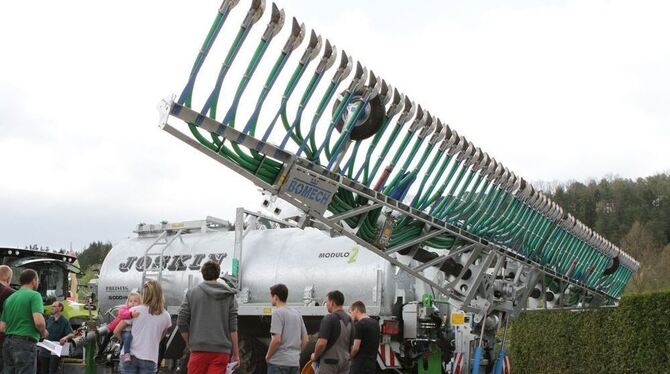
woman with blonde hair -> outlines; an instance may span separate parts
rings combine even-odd
[[[149,280],[144,284],[142,293],[143,299],[142,304],[135,307],[131,308],[131,312],[139,312],[139,315],[133,319],[132,328],[131,332],[133,337],[130,349],[130,361],[121,360],[120,365],[121,373],[153,374],[156,373],[158,367],[159,345],[166,331],[171,325],[171,318],[164,306],[164,301],[162,289],[159,283],[154,280]],[[114,331],[116,333],[122,331],[126,324],[126,321],[121,321]]]

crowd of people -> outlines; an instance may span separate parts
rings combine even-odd
[[[9,286],[13,275],[12,269],[5,265],[0,265],[0,339],[2,346],[0,360],[0,372],[10,374],[33,374],[37,373],[52,374],[57,373],[60,363],[60,357],[43,348],[37,349],[36,345],[41,338],[62,344],[68,342],[74,335],[70,323],[66,317],[62,316],[64,305],[59,301],[54,301],[51,306],[52,310],[48,318],[44,319],[44,306],[42,296],[37,291],[39,284],[38,274],[33,269],[26,269],[21,272],[19,279],[21,287],[15,291]]]
[[[187,292],[177,320],[177,326],[190,352],[188,367],[189,374],[225,373],[229,364],[239,362],[239,346],[237,316],[237,304],[234,290],[218,280],[221,267],[215,262],[211,261],[204,264],[201,270],[204,282]],[[367,315],[364,302],[354,301],[346,313],[343,308],[345,299],[341,291],[334,290],[327,294],[325,305],[329,313],[322,319],[313,353],[310,359],[316,374],[367,374],[375,372],[377,352],[380,336],[379,323]],[[270,300],[273,306],[270,328],[271,339],[265,356],[268,374],[300,374],[300,355],[307,345],[309,340],[305,324],[299,312],[287,305],[289,289],[282,283],[269,287]]]
[[[68,320],[62,314],[64,305],[59,301],[53,302],[51,315],[45,321],[43,300],[37,289],[39,285],[39,275],[32,269],[22,270],[19,279],[21,286],[16,292],[10,287],[12,269],[2,264],[0,271],[0,374],[57,373],[60,357],[36,345],[42,338],[65,345],[74,336]],[[188,372],[192,374],[226,373],[229,366],[239,363],[238,308],[234,290],[219,280],[221,270],[218,262],[208,261],[200,268],[204,281],[187,292],[177,318],[177,327],[189,351]],[[380,332],[378,322],[367,315],[364,303],[360,301],[352,302],[348,312],[343,309],[344,296],[339,290],[328,292],[325,305],[329,313],[322,319],[310,364],[316,374],[374,373]],[[130,292],[126,303],[107,326],[122,343],[122,351],[119,363],[121,373],[154,374],[158,371],[160,342],[172,324],[172,320],[165,308],[162,287],[157,281],[149,280],[143,286],[142,293]],[[309,340],[305,324],[299,312],[287,305],[289,289],[283,284],[275,284],[269,288],[269,297],[273,307],[270,329],[271,339],[265,357],[268,374],[300,374],[300,355],[307,345]]]

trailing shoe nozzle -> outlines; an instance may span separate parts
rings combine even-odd
[[[370,71],[369,76],[369,81],[367,85],[365,94],[364,95],[366,100],[368,101],[378,95],[381,89],[382,84],[382,80],[381,80],[375,75],[373,71]]]
[[[519,182],[519,179],[513,171],[509,171],[509,178],[506,184],[505,185],[505,191],[510,194],[513,193],[517,186]]]
[[[464,136],[461,138],[465,141],[462,145],[461,151],[458,155],[456,159],[459,162],[463,162],[461,161],[467,160],[473,155],[475,151],[475,147],[471,142],[466,140]]]
[[[424,138],[433,132],[434,129],[436,124],[436,117],[432,116],[427,110],[425,116],[425,121],[418,135],[419,138]]]
[[[483,174],[489,171],[490,163],[491,163],[491,159],[487,153],[480,150],[482,154],[482,156],[479,161],[473,167],[473,172],[482,171],[479,173]]]
[[[386,107],[386,105],[390,102],[392,94],[392,89],[382,78],[381,84],[381,88],[379,94],[380,101],[383,106]]]
[[[483,156],[483,153],[479,147],[475,147],[474,151],[471,157],[468,157],[465,161],[464,166],[467,167],[471,166],[473,171],[476,171],[477,164],[480,162]],[[473,146],[474,148],[474,143]]]
[[[326,40],[323,54],[321,59],[316,69],[315,73],[321,74],[333,66],[337,56],[337,51],[335,47],[330,45],[330,41]]]
[[[398,126],[402,126],[408,122],[415,114],[417,110],[417,106],[410,100],[408,96],[404,96],[404,103],[402,112],[399,117],[396,124]]]
[[[460,136],[456,130],[452,130],[452,136],[449,142],[447,149],[447,153],[449,157],[453,157],[454,155],[458,153],[467,145],[467,141],[464,136]]]
[[[263,14],[265,9],[265,0],[252,0],[252,3],[248,12],[242,24],[242,27],[247,28],[251,27],[254,24],[259,21]]]
[[[304,65],[308,63],[318,56],[321,46],[322,41],[321,36],[317,36],[313,29],[310,34],[310,38],[307,47],[302,56],[300,60],[300,64]]]
[[[263,40],[267,42],[279,33],[283,27],[285,19],[284,9],[280,10],[275,3],[272,3],[272,12],[270,20],[262,37]]]
[[[491,158],[491,161],[488,168],[489,169],[484,172],[485,177],[490,181],[495,181],[503,172],[503,168],[501,164],[497,162],[496,158]]]
[[[421,128],[424,124],[426,120],[426,117],[424,111],[421,106],[422,105],[418,104],[417,109],[417,111],[413,121],[408,131],[413,132],[414,132]]]
[[[500,162],[498,162],[498,166],[497,166],[500,171],[496,172],[496,176],[493,177],[492,183],[497,186],[504,186],[509,178],[509,172],[505,166]]]
[[[442,142],[439,147],[439,152],[444,152],[451,147],[453,147],[454,144],[457,140],[457,133],[454,137],[455,131],[452,130],[448,124],[444,124],[444,128],[445,136]]]
[[[534,186],[529,183],[528,182],[526,190],[527,192],[524,196],[523,201],[527,204],[531,206],[533,206],[538,199],[539,197],[540,196],[536,193],[538,192],[534,187]]]
[[[389,107],[386,112],[386,117],[390,119],[400,112],[401,108],[402,102],[404,99],[404,95],[400,94],[397,89],[393,88],[393,98]]]
[[[443,140],[446,136],[446,131],[448,127],[443,125],[440,119],[438,118],[434,118],[433,122],[435,123],[435,130],[429,141],[429,143],[434,145]]]
[[[292,20],[292,24],[291,33],[282,50],[283,53],[288,54],[297,48],[302,42],[304,38],[305,31],[305,27],[304,23],[300,25],[295,17]]]
[[[520,196],[526,188],[526,180],[522,178],[517,177],[513,187],[514,189],[514,195],[516,196]]]
[[[351,58],[347,55],[345,51],[342,51],[340,62],[339,66],[333,77],[331,81],[334,84],[340,82],[348,77],[351,72],[353,68],[353,62]]]
[[[367,81],[368,74],[368,70],[361,65],[359,61],[356,64],[356,69],[353,77],[347,90],[352,93],[354,92],[362,85]]]
[[[239,2],[239,0],[223,0],[220,7],[219,8],[219,13],[221,14],[225,14],[231,11]]]

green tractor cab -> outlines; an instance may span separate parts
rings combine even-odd
[[[0,263],[11,267],[13,271],[11,286],[15,288],[20,288],[19,276],[23,270],[29,268],[34,270],[38,273],[40,281],[37,291],[41,294],[45,305],[45,315],[51,314],[51,304],[57,300],[62,301],[64,305],[63,315],[69,319],[73,328],[79,327],[87,320],[97,318],[97,311],[94,306],[80,303],[70,297],[76,290],[71,289],[70,275],[76,276],[84,274],[76,264],[76,257],[64,253],[44,251],[33,249],[0,248]]]

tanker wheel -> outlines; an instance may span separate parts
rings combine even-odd
[[[188,369],[187,369],[190,356],[190,351],[186,348],[181,358],[175,361],[176,366],[172,368],[174,373],[181,374],[186,374],[188,373]]]
[[[235,371],[236,374],[265,374],[267,371],[265,359],[265,355],[267,350],[267,347],[257,339],[248,335],[239,335],[240,364]]]
[[[308,335],[308,342],[304,350],[301,351],[300,358],[300,368],[303,368],[305,365],[310,359],[311,355],[314,351],[315,346],[318,338],[318,334],[311,334],[313,335]]]
[[[376,133],[382,125],[385,113],[385,109],[381,102],[379,94],[369,101],[364,110],[364,112],[352,129],[349,138],[352,140],[362,140],[368,138]],[[348,117],[354,114],[353,110],[356,106],[355,103],[361,103],[363,90],[359,88],[355,93],[348,106],[344,111],[342,115],[335,125],[337,130],[341,133]],[[342,98],[338,98],[334,104],[333,109],[333,116],[340,103]]]

